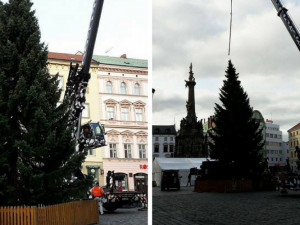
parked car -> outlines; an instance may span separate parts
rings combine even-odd
[[[172,188],[179,190],[180,190],[180,183],[179,170],[164,170],[163,172],[162,170],[161,187],[161,191],[168,190]]]

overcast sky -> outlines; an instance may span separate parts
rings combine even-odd
[[[156,90],[153,98],[153,124],[158,125],[174,124],[174,118],[178,130],[180,121],[186,114],[186,105],[188,90],[185,86],[184,80],[188,78],[189,65],[192,61],[194,74],[197,83],[195,89],[196,112],[198,119],[207,118],[214,113],[215,103],[219,103],[219,90],[222,86],[229,58],[231,59],[238,73],[242,84],[250,99],[250,105],[261,112],[265,119],[272,119],[275,124],[279,124],[284,136],[284,140],[287,140],[287,130],[300,122],[300,53],[282,22],[270,0],[233,1],[233,12],[231,53],[228,57],[228,50],[230,15],[230,1],[210,0],[173,0],[165,1],[153,0],[153,86]],[[284,0],[283,2],[294,22],[300,26],[300,0]]]
[[[149,38],[147,33],[148,23],[148,0],[106,0],[104,2],[94,53],[98,55],[120,56],[125,52],[129,58],[147,59],[149,54],[148,47]],[[47,43],[49,51],[65,53],[75,53],[78,51],[84,51],[85,44],[93,7],[94,0],[30,0],[34,3],[33,7],[36,11],[36,15],[38,19],[41,32],[42,41]],[[2,2],[8,2],[8,0]]]

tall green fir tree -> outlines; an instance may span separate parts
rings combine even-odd
[[[223,81],[223,85],[220,91],[220,100],[223,105],[215,104],[214,122],[215,126],[211,135],[212,141],[209,145],[210,147],[210,157],[219,161],[225,167],[229,177],[236,178],[253,178],[259,176],[262,172],[263,157],[261,153],[264,143],[261,129],[259,129],[259,124],[252,118],[253,110],[250,106],[248,96],[241,85],[241,83],[238,79],[238,74],[231,61],[229,60],[225,76],[226,80]]]
[[[59,104],[61,92],[58,88],[57,76],[50,76],[47,66],[47,46],[40,42],[40,32],[35,12],[31,10],[32,4],[29,0],[11,0],[5,4],[0,1],[0,128],[0,205],[9,205],[27,204],[27,205],[60,203],[82,196],[92,183],[92,179],[88,176],[81,179],[74,179],[73,173],[80,167],[86,156],[86,151],[80,152],[75,152],[75,144],[71,137],[71,128],[68,128],[67,123],[69,112],[69,106],[65,103]]]

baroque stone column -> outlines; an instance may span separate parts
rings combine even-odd
[[[197,118],[195,110],[195,95],[194,88],[196,84],[194,76],[192,69],[192,64],[191,62],[189,76],[188,80],[185,80],[185,86],[189,88],[188,93],[188,100],[186,103],[187,112],[187,116],[181,120],[180,129],[176,137],[176,148],[175,157],[182,158],[194,158],[207,157],[207,152],[205,152],[204,144],[203,129],[202,120],[197,122]]]

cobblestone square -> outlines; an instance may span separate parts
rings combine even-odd
[[[140,224],[146,225],[148,220],[148,215],[147,217],[148,211],[143,211],[137,209],[139,208],[120,208],[115,211],[111,212],[104,210],[104,214],[103,215],[99,215],[99,221],[100,221],[99,225],[118,225],[116,224],[125,225],[142,225]]]
[[[160,188],[156,187],[153,190],[153,225],[168,225],[166,224],[179,225],[236,225],[300,225],[300,192],[290,192],[286,195],[282,195],[278,192],[256,192],[234,193],[199,193],[193,192],[193,187],[184,187],[179,191],[160,191]]]

